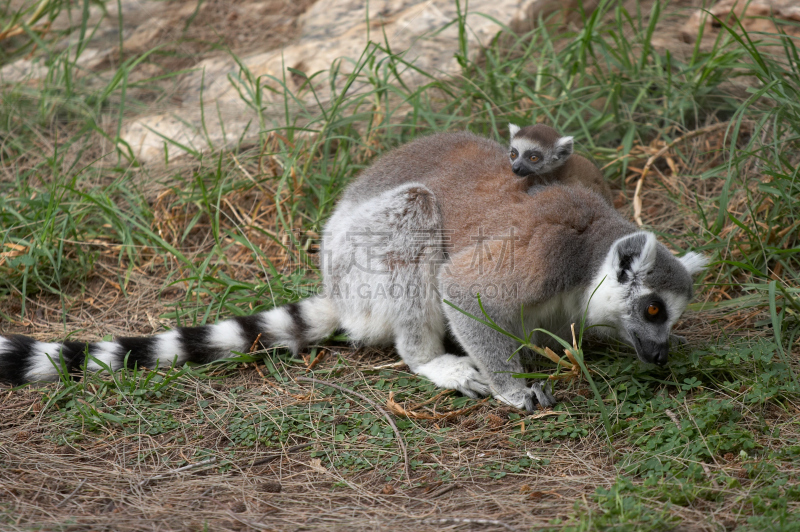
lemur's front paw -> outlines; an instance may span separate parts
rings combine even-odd
[[[449,389],[454,389],[472,398],[488,395],[490,391],[487,380],[471,362],[468,357],[458,357],[450,354],[446,354],[415,368],[415,372],[426,377],[439,387]]]
[[[543,384],[538,382],[533,384],[530,388],[521,390],[514,390],[503,393],[495,394],[495,398],[504,403],[519,409],[523,409],[529,412],[535,412],[537,404],[547,408],[556,404],[556,400],[552,394],[552,386],[548,383]]]
[[[557,402],[555,398],[552,394],[552,387],[550,383],[546,381],[544,384],[537,382],[532,384],[531,391],[540,405],[545,408],[549,408],[555,405]],[[531,412],[533,409],[529,409]]]

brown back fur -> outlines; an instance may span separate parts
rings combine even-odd
[[[547,184],[560,183],[567,186],[582,186],[594,191],[606,200],[609,204],[613,203],[611,191],[602,174],[596,165],[583,156],[576,154],[572,154],[565,164],[544,176],[539,176],[532,175],[527,177],[528,182],[528,186],[543,184]],[[547,181],[546,183],[539,182],[545,177]]]
[[[528,287],[519,297],[538,300],[588,282],[587,275],[594,271],[614,240],[637,230],[609,205],[607,199],[583,183],[574,187],[568,182],[546,187],[533,196],[527,194],[528,183],[514,175],[509,165],[505,147],[488,139],[464,132],[438,134],[409,143],[389,153],[365,171],[347,190],[343,199],[359,203],[405,183],[416,182],[423,184],[432,191],[442,212],[446,248],[452,259],[452,266],[460,270],[460,275],[486,280],[488,272],[469,263],[476,245],[487,245],[478,241],[481,235],[499,237],[515,232],[515,255],[495,253],[494,258],[508,264],[493,264],[491,276],[499,280],[505,275],[513,275],[515,281],[526,283]],[[577,158],[571,167],[575,176],[600,174],[597,168],[586,159]],[[495,240],[488,243],[489,247],[501,245]]]

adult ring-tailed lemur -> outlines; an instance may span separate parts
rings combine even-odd
[[[481,316],[478,295],[486,312],[501,328],[520,334],[538,327],[566,337],[571,323],[579,323],[585,310],[587,325],[606,325],[589,329],[589,334],[614,336],[633,346],[640,360],[663,365],[667,361],[670,331],[692,296],[692,276],[704,269],[704,258],[691,252],[677,259],[650,233],[642,231],[621,217],[599,194],[581,186],[550,185],[529,196],[525,181],[513,175],[505,146],[468,133],[448,133],[422,138],[387,153],[348,185],[325,227],[321,249],[322,290],[319,295],[271,310],[200,327],[179,328],[152,337],[116,339],[112,341],[47,343],[20,336],[0,336],[0,378],[13,383],[57,379],[59,366],[73,371],[86,362],[87,370],[101,370],[100,362],[115,370],[124,364],[151,367],[188,362],[205,363],[247,350],[258,340],[265,346],[286,346],[295,353],[341,329],[358,344],[393,344],[410,369],[444,388],[454,388],[470,396],[491,394],[503,403],[530,410],[555,403],[547,388],[511,376],[523,370],[514,340],[464,315],[444,300],[475,316]],[[457,356],[445,351],[443,340],[448,328],[468,356]],[[533,341],[544,342],[547,338],[534,336]]]

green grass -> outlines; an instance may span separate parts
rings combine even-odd
[[[792,38],[746,34],[741,27],[723,25],[716,42],[680,58],[649,45],[658,19],[671,6],[659,3],[649,17],[605,2],[575,34],[554,34],[542,27],[525,36],[502,36],[476,60],[461,50],[462,75],[408,88],[403,73],[414,67],[376,43],[366,49],[348,77],[334,67],[329,75],[342,81],[330,101],[307,104],[315,76],[295,95],[281,79],[258,78],[244,68],[234,78],[259,135],[206,153],[184,145],[188,154],[160,169],[140,166],[119,136],[122,123],[163,98],[173,75],[129,82],[136,69],[164,58],[159,51],[122,59],[110,75],[80,72],[75,63],[85,47],[84,38],[71,50],[55,52],[58,35],[30,31],[0,44],[0,67],[38,48],[49,73],[42,81],[0,87],[0,297],[0,314],[13,332],[37,322],[34,333],[51,338],[69,333],[108,334],[75,315],[106,316],[89,299],[108,303],[109,291],[119,295],[112,304],[146,324],[140,300],[169,325],[200,323],[261,310],[301,298],[319,282],[304,235],[319,233],[343,186],[378,154],[431,131],[467,129],[503,140],[506,122],[554,124],[603,167],[608,180],[630,200],[636,173],[653,150],[709,123],[728,122],[717,134],[679,143],[668,153],[680,172],[673,176],[665,163],[646,180],[645,223],[676,251],[699,250],[713,259],[686,326],[692,343],[678,351],[667,368],[647,368],[619,349],[580,352],[592,374],[592,390],[581,384],[564,385],[556,416],[533,419],[459,397],[445,397],[439,406],[452,410],[473,406],[496,413],[505,424],[497,431],[510,454],[454,463],[452,453],[483,451],[475,432],[485,428],[481,415],[478,427],[396,418],[409,450],[410,470],[426,480],[405,481],[394,434],[378,412],[324,386],[315,392],[291,380],[306,364],[277,351],[263,358],[245,356],[206,368],[162,368],[160,373],[127,370],[39,388],[45,442],[90,451],[90,443],[141,436],[164,439],[120,463],[121,467],[178,467],[216,456],[215,475],[239,470],[247,454],[313,440],[307,455],[338,476],[330,491],[353,489],[367,474],[409,490],[434,482],[531,482],[552,472],[562,458],[590,447],[608,457],[605,481],[584,499],[560,500],[562,511],[546,523],[572,530],[638,530],[701,525],[713,529],[735,525],[747,530],[794,530],[800,501],[800,433],[796,423],[800,312],[800,160],[800,55]],[[364,370],[364,365],[331,355],[314,375],[367,393],[384,405],[391,390],[398,400],[419,404],[439,392],[428,382],[395,370]],[[3,29],[31,16],[0,5]],[[258,365],[266,380],[241,376],[243,363]],[[44,16],[54,15],[68,4],[50,0]],[[87,40],[93,31],[79,15],[75,25]],[[286,105],[266,104],[266,90],[279,95]],[[16,512],[7,504],[0,519],[12,523]]]

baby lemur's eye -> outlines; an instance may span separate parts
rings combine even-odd
[[[516,150],[515,149],[510,152],[510,157],[513,161],[514,160],[517,158],[518,154]]]
[[[660,306],[654,303],[651,303],[647,308],[647,312],[649,316],[653,317],[657,316],[660,312],[661,310]]]
[[[529,159],[530,159],[531,162],[537,162],[539,160],[539,156],[535,155],[531,155]]]

